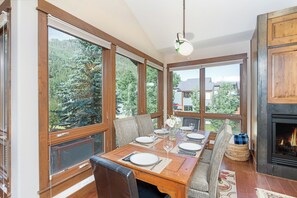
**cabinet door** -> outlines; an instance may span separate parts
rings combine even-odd
[[[297,46],[288,46],[286,47],[276,48],[268,50],[268,103],[293,104],[297,104]]]
[[[268,20],[268,46],[273,46],[290,43],[297,42],[297,12],[293,14],[287,15],[274,18]]]

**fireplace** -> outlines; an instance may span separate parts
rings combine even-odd
[[[272,148],[271,161],[273,164],[277,164],[295,167],[297,167],[297,115],[272,115]]]

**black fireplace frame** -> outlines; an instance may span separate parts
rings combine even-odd
[[[297,115],[291,115],[285,114],[287,115],[272,114],[271,117],[271,127],[272,133],[269,143],[270,141],[270,145],[271,145],[268,150],[268,157],[269,161],[273,164],[285,165],[286,166],[297,167],[297,157],[293,157],[284,155],[276,154],[276,127],[277,123],[284,124],[296,124],[297,126]]]

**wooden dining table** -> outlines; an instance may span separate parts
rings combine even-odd
[[[159,136],[162,140],[158,142],[158,143],[151,147],[147,147],[142,145],[138,145],[134,143],[128,144],[124,146],[118,148],[110,152],[103,154],[101,157],[105,158],[120,164],[133,170],[135,177],[138,179],[156,186],[160,191],[169,195],[173,198],[182,198],[187,196],[188,187],[191,181],[191,177],[199,160],[199,156],[194,157],[189,155],[175,153],[169,152],[168,157],[171,161],[160,173],[155,172],[145,168],[122,160],[125,157],[132,153],[138,152],[151,153],[156,155],[159,157],[167,160],[167,154],[163,148],[163,141],[168,137],[164,136]],[[196,132],[202,134],[206,137],[200,144],[203,150],[208,140],[209,132],[200,130]],[[177,135],[176,141],[173,141],[174,147],[178,144],[182,142],[186,142],[185,137],[180,137]],[[203,152],[199,152],[199,155]]]

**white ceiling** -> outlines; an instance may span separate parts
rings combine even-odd
[[[186,0],[186,37],[195,45],[208,47],[233,42],[237,42],[245,40],[250,40],[256,25],[257,15],[294,6],[297,6],[297,0]],[[182,32],[182,0],[124,0],[155,47],[158,51],[166,54],[174,51],[173,45],[177,32]]]

